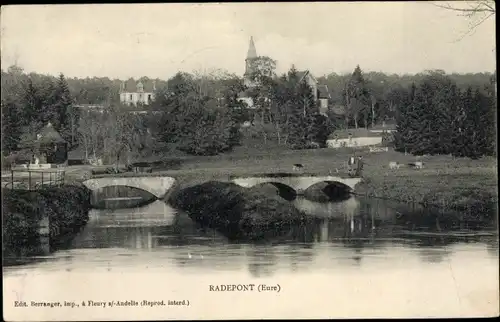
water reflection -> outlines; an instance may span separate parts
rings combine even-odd
[[[271,248],[273,247],[269,245],[259,246],[255,246],[250,246],[246,253],[247,258],[248,256],[248,269],[250,273],[254,276],[258,277],[271,276],[275,270],[275,267],[278,261],[278,257]]]
[[[157,199],[154,195],[144,190],[137,188],[125,186],[108,186],[92,191],[90,204],[97,209],[124,209],[143,206],[148,204]]]
[[[427,230],[417,227],[410,231],[407,224],[398,225],[398,215],[404,210],[400,205],[357,198],[352,198],[338,203],[314,203],[300,198],[294,201],[297,207],[316,217],[310,224],[291,228],[285,238],[253,244],[230,242],[217,231],[200,227],[185,214],[158,200],[144,207],[115,210],[91,210],[89,223],[64,250],[49,255],[48,241],[43,251],[38,250],[37,257],[30,253],[21,253],[21,257],[29,259],[32,265],[40,265],[40,258],[60,268],[73,269],[76,262],[84,262],[86,267],[106,265],[109,270],[125,265],[169,267],[173,266],[189,270],[208,270],[231,271],[244,269],[255,277],[264,277],[276,274],[283,270],[299,273],[310,270],[327,269],[345,266],[360,267],[374,261],[378,263],[401,257],[402,248],[425,263],[438,263],[444,261],[468,244],[481,245],[489,256],[498,257],[498,237],[490,232],[475,232],[466,234],[462,231],[441,230],[437,232],[426,226]],[[459,245],[458,249],[453,249],[453,245]]]

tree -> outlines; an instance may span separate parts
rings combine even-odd
[[[21,124],[23,128],[20,141],[20,147],[24,147],[29,146],[36,140],[36,136],[44,125],[43,120],[44,111],[43,110],[43,97],[40,91],[33,83],[32,79],[28,78],[27,82],[23,85],[23,92],[20,104],[22,107],[22,120]]]
[[[493,155],[495,148],[495,128],[494,107],[494,103],[491,96],[487,96],[478,89],[474,92],[473,105],[476,109],[474,117],[476,132],[475,143],[476,151],[476,155],[480,156],[487,155]]]
[[[471,155],[472,147],[472,143],[471,138],[473,129],[475,125],[470,122],[472,121],[467,111],[470,110],[473,103],[473,97],[472,90],[469,86],[467,90],[460,94],[460,99],[457,103],[453,112],[455,116],[455,119],[452,126],[453,130],[453,135],[452,140],[454,148],[452,154],[458,157],[463,157]]]
[[[271,101],[276,83],[274,80],[276,65],[277,62],[266,56],[260,56],[260,57],[249,59],[249,63],[251,67],[249,70],[249,74],[246,75],[246,82],[245,86],[247,87],[249,95],[252,99],[254,105],[260,113],[260,121],[267,124],[270,120],[269,113],[271,106]]]
[[[289,121],[287,125],[288,137],[287,141],[290,146],[295,149],[302,149],[310,146],[316,136],[315,130],[316,118],[319,113],[317,104],[314,100],[314,97],[311,89],[307,83],[301,82],[295,87],[295,92],[290,95],[289,107],[291,108]],[[294,83],[292,79],[292,86]]]
[[[131,159],[138,150],[137,140],[136,136],[140,136],[142,131],[139,131],[137,124],[133,122],[132,114],[124,110],[118,105],[111,105],[105,113],[103,125],[104,139],[104,144],[103,151],[108,160],[114,162],[117,169],[124,155],[126,158],[125,164],[130,164]]]
[[[254,85],[258,85],[264,80],[269,78],[273,78],[275,75],[276,65],[276,61],[266,56],[260,56],[258,57],[249,59],[249,64],[251,65],[250,72],[247,76],[250,81],[254,83]]]
[[[54,110],[56,119],[54,123],[54,127],[61,135],[67,142],[74,143],[74,137],[72,137],[73,128],[71,122],[76,117],[72,113],[71,107],[73,102],[67,83],[63,74],[60,74],[56,86],[55,91],[55,95]]]
[[[469,26],[467,31],[457,40],[461,40],[473,32],[482,24],[487,20],[495,15],[496,11],[495,1],[491,0],[483,0],[481,1],[465,1],[455,2],[453,5],[447,2],[440,2],[433,4],[436,6],[448,10],[454,11],[465,17],[469,20]]]
[[[39,87],[40,91],[40,95],[42,102],[42,113],[40,116],[40,121],[44,124],[51,122],[58,131],[59,125],[58,113],[56,104],[58,99],[55,86],[53,80],[48,78],[42,80],[42,82]]]
[[[241,79],[233,75],[223,81],[223,86],[222,92],[224,93],[223,102],[224,107],[228,112],[231,120],[231,124],[229,136],[229,147],[240,145],[241,140],[240,125],[247,121],[250,121],[248,110],[245,106],[244,103],[238,100],[238,94],[243,91],[245,87],[242,79]]]
[[[414,113],[415,101],[415,97],[417,89],[415,84],[412,84],[408,92],[403,90],[395,91],[396,96],[401,105],[399,107],[396,112],[396,132],[394,138],[395,150],[406,153],[411,151],[414,141],[413,139],[418,130],[417,125],[418,119],[416,119],[416,113]]]
[[[359,65],[357,65],[349,81],[346,85],[345,90],[345,98],[347,110],[346,113],[346,123],[348,123],[351,118],[354,122],[355,128],[358,128],[360,117],[362,118],[364,127],[368,126],[367,125],[367,121],[368,111],[367,107],[370,101],[369,94],[368,90]]]
[[[2,100],[1,104],[2,120],[2,152],[7,154],[18,149],[22,131],[21,128],[22,123],[20,110],[18,106],[11,100]]]
[[[158,141],[171,148],[175,148],[190,154],[201,155],[211,155],[226,151],[239,143],[238,122],[238,109],[237,94],[241,84],[237,81],[228,82],[228,93],[223,104],[215,97],[207,96],[199,92],[195,79],[188,74],[179,73],[169,80],[169,90],[155,102],[157,110],[161,111],[161,117],[156,129],[156,134]],[[234,104],[234,108],[228,108]]]
[[[95,159],[102,157],[103,149],[103,145],[105,133],[104,128],[104,124],[102,124],[102,117],[103,115],[98,112],[90,111],[81,111],[79,122],[76,133],[77,142],[83,147],[85,154],[85,160],[88,160],[91,155]]]

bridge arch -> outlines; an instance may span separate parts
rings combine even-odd
[[[268,181],[270,182],[266,182],[258,183],[250,187],[252,189],[264,190],[266,186],[267,186],[271,185],[277,189],[277,192],[279,196],[286,200],[291,201],[296,199],[297,195],[297,191],[288,185],[278,182]]]
[[[361,182],[361,178],[357,177],[353,178],[349,177],[344,178],[339,176],[325,176],[303,175],[286,175],[274,176],[268,175],[266,176],[259,176],[237,177],[232,178],[232,182],[244,187],[251,187],[263,183],[278,183],[283,184],[295,190],[297,194],[302,194],[310,187],[321,182],[331,182],[331,185],[335,185],[343,188],[345,186],[349,187],[349,191],[354,190],[357,183]]]
[[[145,176],[143,177],[110,177],[94,178],[84,181],[83,184],[89,189],[93,191],[112,186],[125,186],[146,191],[159,199],[163,198],[171,189],[175,183],[175,179],[171,177],[151,177]]]

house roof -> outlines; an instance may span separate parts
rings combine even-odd
[[[328,88],[326,84],[321,84],[323,85],[318,85],[319,96],[317,97],[322,98],[331,98]]]
[[[317,81],[313,75],[311,74],[309,70],[304,70],[306,71],[297,71],[297,75],[299,79],[299,82],[303,80],[304,78],[305,80],[305,77],[309,75],[311,77],[312,77],[315,82],[317,82]]]
[[[67,143],[53,127],[51,123],[49,122],[40,132],[36,142],[39,143],[43,144],[54,143]]]
[[[122,83],[121,87],[121,91],[124,92],[138,92],[138,86],[140,83],[144,86],[143,87],[144,92],[154,92],[154,80],[149,79],[145,79],[139,80],[130,79]]]
[[[337,130],[333,132],[330,136],[331,138],[346,139],[352,136],[353,138],[366,137],[378,137],[382,136],[380,134],[371,132],[371,131],[364,128],[360,128],[356,129],[347,129],[349,130],[341,129]]]

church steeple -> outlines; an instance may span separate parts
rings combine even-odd
[[[258,58],[253,38],[251,35],[246,59],[245,60],[245,71],[244,75],[245,81],[245,85],[250,87],[253,86],[253,82],[251,79],[256,69],[255,66],[255,59]]]
[[[247,54],[247,59],[250,59],[257,58],[257,55],[255,46],[254,41],[252,35],[250,38],[249,48]]]

